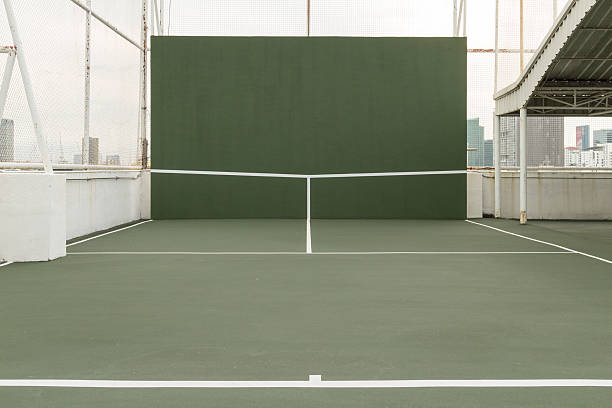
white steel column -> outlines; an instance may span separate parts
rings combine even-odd
[[[141,166],[146,169],[147,165],[145,158],[148,152],[144,151],[144,142],[147,136],[147,130],[146,126],[147,120],[147,54],[148,35],[147,14],[147,0],[142,0],[141,31],[141,58],[140,81],[140,88],[139,92],[140,106],[139,129],[137,140],[137,159]]]
[[[11,0],[3,0],[5,7],[8,23],[12,34],[13,44],[17,49],[17,59],[29,107],[35,133],[45,172],[48,173],[54,173],[48,155],[48,151],[47,142],[43,134],[41,121],[35,100],[33,90],[31,78],[27,66],[23,45],[17,27],[16,20],[12,6]]]
[[[3,117],[3,114],[7,99],[9,87],[12,76],[16,56],[15,53],[17,52],[13,51],[9,51],[0,87],[0,121]]]
[[[520,224],[527,224],[527,136],[527,112],[526,108],[521,108],[520,113],[520,131],[519,135],[520,141]]]
[[[495,201],[494,210],[494,214],[495,218],[501,218],[501,174],[500,151],[500,144],[499,140],[500,132],[500,118],[498,115],[494,115],[494,132],[493,136],[494,158],[495,174],[494,183]]]
[[[86,5],[88,9],[86,13],[85,51],[85,80],[84,93],[85,91],[84,100],[84,128],[82,144],[82,164],[86,165],[90,164],[89,155],[90,124],[90,55],[91,33],[91,0],[87,0]]]

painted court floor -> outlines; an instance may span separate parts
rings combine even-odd
[[[152,221],[70,243],[67,257],[47,263],[12,264],[0,266],[0,406],[21,407],[112,406],[345,407],[554,407],[609,406],[612,389],[612,222],[534,222],[522,227],[515,220],[482,220],[475,221],[312,220],[312,254],[307,254],[304,220],[204,220]]]

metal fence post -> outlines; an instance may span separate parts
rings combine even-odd
[[[146,140],[147,134],[146,124],[147,120],[147,51],[148,40],[147,7],[147,0],[143,0],[142,3],[141,30],[141,58],[140,81],[140,113],[137,153],[138,159],[142,168],[147,168],[147,151],[145,150],[144,141]]]
[[[86,6],[90,9],[86,11],[86,21],[85,44],[85,73],[84,96],[84,128],[82,144],[82,164],[86,165],[90,164],[89,151],[90,127],[90,79],[91,67],[90,63],[91,49],[91,0],[86,0]]]

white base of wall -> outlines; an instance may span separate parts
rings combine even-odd
[[[46,261],[65,256],[66,252],[65,244],[66,234],[66,176],[59,174],[48,174],[37,172],[6,172],[0,174],[0,260],[20,262],[21,261]]]
[[[150,171],[123,171],[80,171],[66,172],[67,181],[66,185],[67,205],[67,240],[110,228],[137,220],[150,218]]]
[[[475,172],[468,172],[467,177],[467,219],[478,218],[483,218],[483,209],[482,190],[483,186],[482,181],[482,174]]]

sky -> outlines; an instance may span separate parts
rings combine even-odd
[[[51,151],[56,161],[62,153],[69,162],[80,150],[80,141],[83,135],[84,87],[85,13],[69,0],[20,0],[13,1],[42,119],[42,127],[49,141]],[[123,165],[135,161],[138,120],[139,50],[95,20],[92,24],[91,113],[91,137],[100,137],[100,147],[103,158],[108,154],[121,154]],[[311,0],[311,34],[327,36],[452,36],[452,0]],[[306,0],[165,0],[164,20],[170,35],[258,35],[299,36],[307,34]],[[493,85],[493,54],[468,54],[468,118],[479,117],[485,129],[485,138],[492,139]],[[16,120],[18,155],[22,158],[39,160],[28,110],[19,73],[15,70],[4,117]],[[495,0],[467,0],[468,18],[467,26],[468,48],[494,48]],[[140,38],[140,0],[91,0],[93,9],[136,41]],[[525,48],[536,49],[553,22],[553,0],[525,0]],[[518,0],[500,0],[500,48],[518,48]],[[612,119],[566,118],[565,143],[569,146],[575,144],[575,125],[590,124],[592,129],[612,128]],[[518,55],[505,55],[500,58],[499,89],[516,80],[520,70]],[[0,6],[0,45],[12,44],[5,18],[4,9]],[[0,55],[0,73],[4,68],[6,56]],[[567,0],[558,0],[558,11],[562,11]]]

